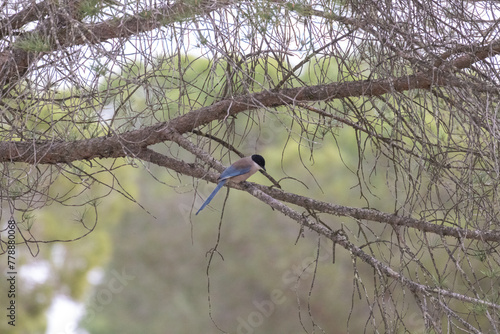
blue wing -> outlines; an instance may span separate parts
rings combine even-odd
[[[203,204],[200,208],[196,213],[196,215],[210,203],[213,198],[222,187],[227,182],[227,178],[222,180],[221,180],[216,187]],[[221,175],[221,177],[223,173],[224,174],[223,172]]]
[[[226,183],[228,179],[250,172],[251,168],[251,165],[248,166],[248,161],[246,163],[245,158],[236,162],[224,170],[219,177],[219,183],[197,212],[196,211],[196,215],[203,209],[208,205],[213,198],[221,188]]]
[[[243,168],[233,166],[235,165],[233,164],[224,170],[221,174],[219,178],[219,180],[226,180],[233,177],[248,173],[251,169],[251,166]]]

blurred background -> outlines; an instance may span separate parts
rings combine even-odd
[[[334,264],[332,243],[276,213],[268,206],[245,192],[231,189],[222,220],[220,215],[228,189],[221,190],[207,209],[194,216],[195,212],[216,185],[199,180],[195,192],[191,178],[174,175],[156,165],[118,168],[115,173],[124,194],[113,192],[105,200],[92,202],[84,208],[76,207],[47,206],[39,210],[30,220],[32,233],[46,240],[70,240],[92,230],[90,234],[76,241],[66,242],[29,244],[33,257],[24,246],[19,246],[18,325],[12,333],[136,333],[140,332],[163,333],[218,333],[222,331],[234,333],[291,333],[324,329],[328,333],[345,333],[348,325],[355,332],[364,328],[369,309],[360,305],[352,307],[352,299],[363,297],[353,293],[353,261],[343,250],[336,252]],[[383,210],[390,193],[365,194],[368,198],[361,198],[355,171],[358,162],[355,136],[350,129],[336,129],[343,143],[328,139],[315,148],[314,160],[298,140],[291,140],[284,152],[281,147],[289,134],[275,131],[276,122],[268,121],[260,130],[260,135],[246,140],[247,154],[259,153],[266,158],[266,170],[276,179],[290,177],[281,183],[284,190],[338,204],[363,207],[370,201],[373,206]],[[334,229],[356,227],[348,218],[329,218],[325,222]],[[385,174],[371,177],[372,186],[384,188]],[[256,173],[249,181],[265,185],[272,185],[262,174]],[[95,184],[92,188],[92,196],[108,193],[107,187]],[[70,186],[63,181],[52,186],[53,192],[63,192]],[[356,269],[369,275],[372,270],[357,262]],[[111,175],[105,175],[107,184],[112,183]],[[380,226],[373,226],[374,231],[384,232]],[[79,224],[83,218],[87,225]]]

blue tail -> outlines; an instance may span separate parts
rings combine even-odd
[[[224,184],[227,182],[227,179],[223,179],[225,180],[220,181],[216,187],[213,191],[200,208],[196,213],[196,215],[210,203],[213,198]]]

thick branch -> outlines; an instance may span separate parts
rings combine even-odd
[[[81,30],[81,34],[70,40],[62,41],[61,45],[70,46],[85,44],[94,44],[116,38],[128,38],[144,32],[153,30],[162,26],[181,21],[199,15],[204,14],[228,5],[226,1],[201,1],[196,5],[191,1],[177,1],[175,3],[144,11],[133,16],[109,20],[96,24],[83,26]]]
[[[170,121],[109,137],[105,136],[70,142],[25,142],[13,141],[0,143],[0,162],[9,161],[13,162],[44,163],[54,164],[71,162],[77,160],[99,158],[113,158],[127,156],[132,152],[136,155],[142,148],[171,139],[173,133],[183,134],[215,120],[221,120],[245,111],[290,105],[296,102],[320,101],[347,97],[383,95],[388,92],[401,91],[418,88],[428,88],[433,84],[438,84],[423,74],[420,74],[391,80],[381,80],[335,83],[323,85],[282,89],[277,92],[267,91],[246,95],[231,99],[224,100],[202,108],[189,112]]]
[[[138,13],[133,16],[110,19],[97,24],[86,24],[79,22],[73,22],[79,33],[68,33],[69,29],[65,26],[55,27],[58,43],[52,43],[53,51],[57,50],[58,45],[68,48],[73,46],[95,44],[116,38],[129,38],[144,32],[153,30],[165,25],[210,12],[219,8],[230,5],[227,1],[201,1],[196,5],[191,2],[183,1],[178,1],[174,3]],[[0,77],[3,81],[11,83],[24,75],[31,64],[39,59],[27,51],[16,48],[10,48],[0,52]],[[42,14],[48,11],[51,1],[45,1],[32,6],[7,19],[13,20],[13,24],[18,28]],[[43,37],[46,32],[34,30],[30,33],[40,33]],[[6,26],[0,30],[0,36],[5,33]]]
[[[38,3],[34,3],[34,0],[22,10],[4,19],[0,20],[0,38],[10,34],[12,30],[16,30],[21,28],[25,25],[31,22],[35,21],[48,14],[50,6],[50,4],[54,1],[50,0],[45,0]]]

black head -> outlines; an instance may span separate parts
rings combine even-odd
[[[265,162],[264,158],[260,155],[252,155],[251,157],[254,162],[258,165],[264,170],[266,170],[265,167]]]

